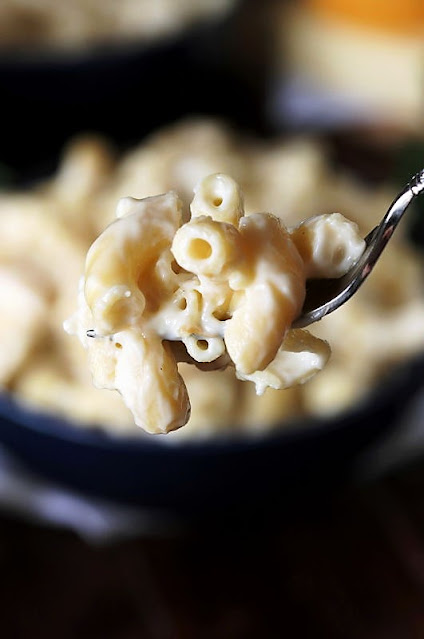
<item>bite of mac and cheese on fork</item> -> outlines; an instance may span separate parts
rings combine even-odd
[[[179,371],[179,363],[190,363],[203,370],[233,368],[237,379],[253,383],[259,396],[268,388],[282,390],[307,381],[324,368],[330,355],[329,343],[303,330],[290,327],[304,305],[307,278],[338,278],[350,269],[362,254],[365,244],[356,225],[337,213],[314,216],[289,229],[272,213],[244,213],[242,190],[230,176],[218,172],[201,179],[195,188],[189,216],[184,215],[183,203],[174,191],[140,200],[126,197],[118,201],[115,219],[90,246],[80,284],[77,311],[65,324],[65,331],[78,337],[87,351],[94,384],[98,387],[119,391],[136,424],[150,433],[166,433],[187,424],[190,414],[190,402],[186,385]]]

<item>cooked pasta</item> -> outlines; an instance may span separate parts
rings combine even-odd
[[[328,344],[302,330],[291,330],[291,324],[300,312],[304,301],[307,273],[324,277],[343,275],[361,255],[364,245],[355,226],[339,215],[314,219],[297,227],[290,233],[277,217],[266,213],[244,214],[240,189],[229,176],[218,174],[204,178],[196,187],[191,220],[182,223],[182,204],[174,192],[141,200],[124,199],[118,204],[116,221],[109,225],[89,249],[79,296],[79,310],[65,325],[67,332],[77,335],[89,353],[94,383],[100,387],[118,390],[132,413],[136,424],[151,433],[163,433],[177,429],[188,421],[190,410],[189,397],[177,365],[180,360],[221,368],[232,365],[239,380],[254,382],[258,394],[263,394],[268,387],[280,390],[308,380],[326,365],[330,352]],[[185,346],[186,354],[177,346],[178,341]]]

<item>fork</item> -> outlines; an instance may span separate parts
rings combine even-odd
[[[392,236],[399,222],[413,199],[424,191],[424,168],[415,175],[394,200],[379,225],[374,228],[365,238],[366,245],[363,254],[354,266],[341,278],[333,279],[312,279],[307,281],[306,296],[301,313],[291,325],[295,328],[305,327],[321,319],[328,314],[334,311],[350,299],[370,274],[384,249]]]

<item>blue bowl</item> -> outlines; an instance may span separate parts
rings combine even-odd
[[[176,512],[190,513],[237,507],[243,508],[293,495],[300,489],[323,481],[338,482],[347,477],[354,461],[364,449],[401,424],[401,416],[408,403],[422,386],[424,370],[424,356],[420,355],[397,369],[354,408],[330,419],[304,419],[285,424],[281,430],[258,437],[221,438],[204,442],[167,443],[159,436],[133,437],[117,437],[98,431],[79,428],[54,416],[30,411],[5,394],[0,399],[0,441],[28,465],[42,475],[79,491],[124,503]]]

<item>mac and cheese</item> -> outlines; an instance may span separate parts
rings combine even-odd
[[[361,255],[364,245],[356,226],[338,214],[317,217],[302,223],[290,232],[276,216],[265,213],[244,214],[242,194],[237,184],[227,175],[215,174],[205,178],[195,187],[190,220],[183,224],[182,203],[174,192],[138,200],[124,197],[117,206],[117,218],[93,243],[87,255],[84,277],[80,287],[78,312],[65,324],[66,331],[77,335],[89,353],[94,382],[98,387],[118,390],[132,413],[136,424],[151,433],[162,433],[177,429],[188,421],[190,410],[188,393],[177,366],[178,360],[218,368],[233,366],[238,379],[253,382],[259,395],[269,387],[280,390],[308,380],[326,364],[330,353],[327,343],[302,330],[291,330],[291,324],[301,311],[305,295],[306,277],[337,277],[344,274]]]

